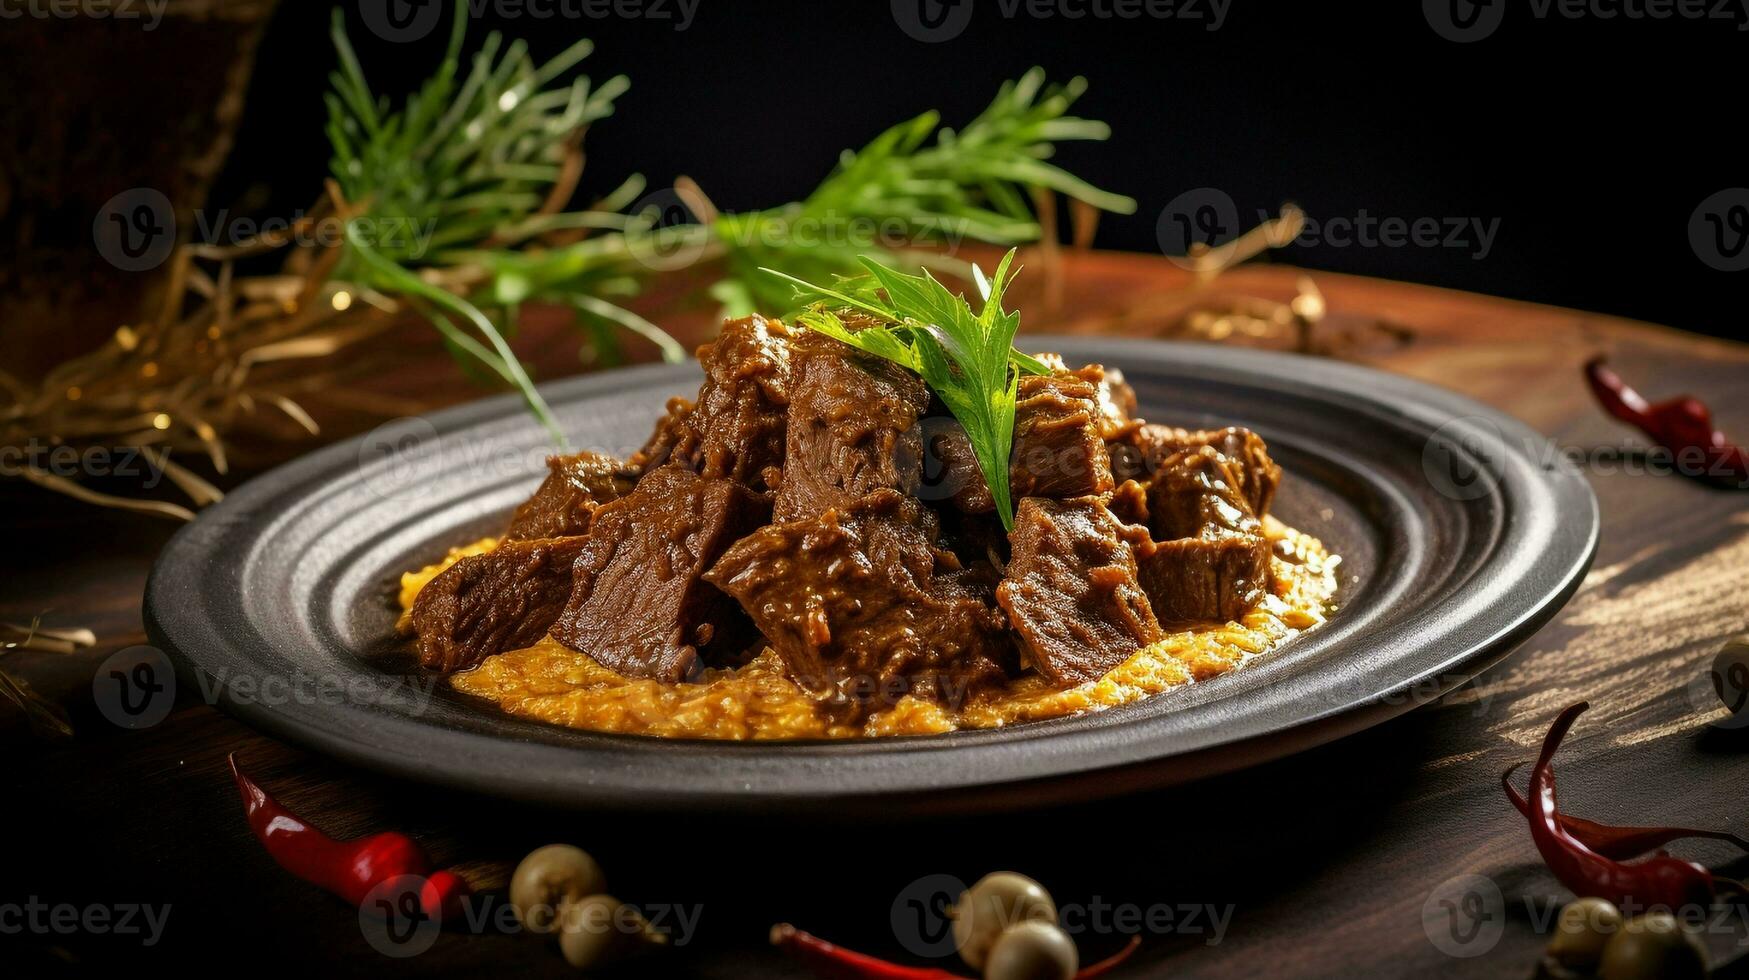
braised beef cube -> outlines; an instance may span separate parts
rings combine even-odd
[[[651,435],[643,446],[628,459],[628,467],[640,475],[652,471],[668,462],[681,435],[682,427],[693,411],[694,405],[688,399],[676,396],[666,402],[664,414],[658,419]]]
[[[929,401],[923,379],[893,363],[856,352],[845,344],[812,332],[795,343],[792,393],[782,474],[774,506],[774,520],[780,523],[846,508],[874,490],[891,489],[911,494],[919,484],[922,451],[919,419]]]
[[[632,486],[632,474],[625,465],[610,457],[591,452],[547,458],[548,475],[530,498],[517,508],[504,536],[507,541],[560,537],[587,533],[592,514],[601,505],[629,493]]]
[[[710,479],[729,478],[755,489],[765,488],[765,476],[783,463],[786,418],[790,399],[792,333],[783,323],[754,316],[725,322],[718,338],[697,351],[706,375],[692,411],[675,423],[675,437],[670,457]]]
[[[548,539],[504,541],[491,552],[460,559],[425,585],[418,594],[411,611],[421,665],[430,669],[449,672],[471,666],[489,655],[529,646],[544,637],[565,606],[572,590],[572,569],[586,539],[578,535]]]
[[[939,556],[925,527],[916,519],[921,508],[895,491],[885,490],[866,495],[857,505],[762,528],[731,547],[705,578],[738,599],[798,684],[831,702],[864,706],[876,701],[889,705],[906,694],[953,702],[977,685],[1002,678],[1006,650],[1006,623],[997,611],[978,598],[974,581],[936,573]]]
[[[921,478],[915,492],[920,499],[933,503],[948,501],[960,512],[968,514],[994,514],[995,503],[964,428],[956,419],[947,415],[932,415],[921,422],[923,458]]]
[[[1154,474],[1168,458],[1182,452],[1207,446],[1234,462],[1238,468],[1235,487],[1245,498],[1253,514],[1260,518],[1268,513],[1281,479],[1282,470],[1270,457],[1263,439],[1250,430],[1240,427],[1211,430],[1189,430],[1155,424],[1145,424],[1129,435],[1127,441],[1141,457],[1140,464],[1146,475]],[[1126,457],[1124,478],[1145,479],[1145,475],[1128,472],[1130,465]]]
[[[1093,367],[1076,372],[1063,372],[1049,376],[1023,376],[1018,384],[1016,418],[1010,466],[1010,499],[1032,496],[1064,498],[1104,494],[1114,487],[1107,451],[1106,433],[1123,431],[1123,424],[1108,420],[1100,401],[1102,375]],[[930,501],[949,500],[964,513],[987,514],[995,512],[995,503],[964,428],[949,416],[932,416],[922,425],[925,436],[923,480],[917,495]]]
[[[953,553],[960,565],[969,566],[981,562],[1002,566],[1006,563],[1010,550],[1008,537],[999,520],[992,515],[973,515],[946,508],[939,513],[941,532],[936,545]]]
[[[1239,461],[1205,444],[1175,453],[1161,462],[1148,488],[1147,501],[1151,542],[1136,549],[1141,581],[1162,621],[1225,621],[1237,619],[1257,603],[1272,585],[1271,547],[1243,491],[1245,468]]]
[[[1160,621],[1173,623],[1237,621],[1251,610],[1272,587],[1271,548],[1267,539],[1255,534],[1182,539],[1138,544],[1136,555],[1140,580]]]
[[[1069,686],[1097,679],[1162,635],[1149,601],[1138,582],[1131,541],[1139,536],[1137,529],[1125,528],[1098,499],[1060,501],[1027,497],[1020,502],[1011,536],[1014,554],[996,594],[1033,666],[1054,685]]]
[[[1134,480],[1124,480],[1114,491],[1107,503],[1108,508],[1118,520],[1126,524],[1147,527],[1150,522],[1148,498],[1148,487]]]
[[[1066,373],[1095,387],[1095,401],[1099,409],[1098,417],[1102,438],[1109,442],[1120,438],[1141,424],[1136,418],[1137,402],[1135,391],[1125,380],[1120,370],[1093,363]]]
[[[1114,486],[1100,423],[1101,415],[1097,385],[1068,373],[1045,376],[1024,376],[1019,379],[1014,435],[1014,453],[1010,469],[1011,498],[1036,496],[1062,499],[1108,493]]]
[[[571,598],[551,630],[554,638],[622,674],[673,682],[692,675],[706,657],[722,663],[739,654],[750,632],[735,602],[701,577],[736,539],[768,521],[769,501],[733,480],[705,478],[678,464],[667,465],[643,477],[632,494],[601,507],[576,562]]]
[[[1133,443],[1134,433],[1107,444],[1109,466],[1115,483],[1121,485],[1127,482],[1147,481],[1150,477],[1151,467],[1142,449]]]
[[[1211,536],[1218,533],[1259,533],[1259,523],[1243,488],[1245,477],[1243,469],[1236,461],[1205,445],[1182,451],[1167,458],[1154,473],[1148,489],[1149,528],[1155,540]]]

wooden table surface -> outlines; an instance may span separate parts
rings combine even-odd
[[[975,877],[1005,867],[1039,877],[1065,906],[1127,908],[1153,925],[1128,975],[1531,975],[1551,912],[1568,895],[1548,876],[1496,781],[1505,765],[1528,758],[1556,712],[1579,698],[1593,703],[1562,752],[1562,802],[1599,820],[1748,828],[1749,734],[1729,726],[1705,679],[1709,661],[1729,636],[1749,631],[1749,494],[1634,470],[1636,437],[1593,408],[1579,378],[1581,363],[1601,351],[1651,397],[1690,392],[1710,402],[1725,430],[1749,439],[1749,347],[1603,316],[1390,282],[1312,272],[1331,311],[1318,337],[1340,355],[1449,387],[1515,414],[1588,462],[1605,523],[1595,568],[1568,608],[1510,659],[1455,693],[1360,735],[1283,761],[1176,789],[1079,807],[966,819],[821,824],[818,820],[740,821],[706,814],[622,815],[544,811],[451,793],[354,769],[262,736],[182,689],[167,720],[136,732],[112,726],[93,705],[92,675],[111,651],[144,641],[138,604],[149,565],[173,526],[73,504],[9,480],[0,483],[6,525],[0,620],[96,630],[97,647],[74,655],[11,651],[0,664],[70,712],[76,736],[43,740],[10,723],[1,822],[10,851],[0,869],[0,940],[52,974],[96,966],[200,961],[248,969],[437,973],[465,968],[567,973],[551,942],[527,935],[446,933],[423,955],[389,960],[366,942],[355,910],[278,870],[249,835],[223,761],[233,751],[286,802],[339,836],[400,827],[490,884],[530,847],[557,839],[581,844],[600,857],[619,898],[697,911],[691,942],[644,966],[651,975],[802,976],[763,943],[769,926],[780,920],[877,953],[906,956],[891,917],[895,902],[927,874]],[[1157,257],[1095,253],[1066,256],[1062,315],[1027,315],[1028,329],[1168,334],[1189,301],[1184,272]],[[169,905],[159,942],[144,948],[139,935],[9,928],[9,907]],[[1291,298],[1299,271],[1259,264],[1230,272],[1193,301],[1233,294]],[[1706,938],[1722,964],[1749,950],[1749,915],[1717,917]],[[1120,917],[1107,913],[1079,938],[1084,958],[1121,945]],[[449,369],[431,361],[412,363],[384,386],[431,388]],[[1742,876],[1749,865],[1717,847],[1681,850]],[[531,357],[574,357],[574,339],[539,340]]]

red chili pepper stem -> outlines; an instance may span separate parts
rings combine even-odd
[[[1560,882],[1581,897],[1600,897],[1624,907],[1663,907],[1673,910],[1693,905],[1709,906],[1719,891],[1714,877],[1705,867],[1661,853],[1634,863],[1616,861],[1594,851],[1560,825],[1551,759],[1575,719],[1589,707],[1584,701],[1563,710],[1549,730],[1531,775],[1529,788],[1530,814],[1528,820],[1531,836],[1543,860]]]
[[[1075,975],[1075,980],[1090,980],[1114,970],[1133,955],[1140,946],[1141,942],[1140,936],[1132,936],[1122,949],[1108,957],[1080,969]]]
[[[1749,840],[1728,832],[1679,827],[1642,827],[1609,825],[1562,813],[1559,818],[1562,828],[1593,850],[1607,857],[1618,860],[1640,856],[1674,841],[1684,839],[1710,839],[1728,842],[1749,852]],[[1525,817],[1530,817],[1530,804],[1510,782],[1511,777],[1524,763],[1516,763],[1502,774],[1501,783],[1512,805]]]
[[[470,890],[465,880],[449,870],[430,871],[430,861],[417,843],[402,833],[386,832],[351,841],[336,841],[282,805],[240,769],[234,754],[227,757],[251,830],[276,863],[294,875],[320,887],[354,905],[361,905],[376,887],[400,876],[416,876],[419,880],[421,906],[427,914],[440,918],[454,915]]]
[[[789,953],[818,976],[830,980],[967,980],[962,975],[934,967],[917,967],[894,963],[841,947],[799,929],[788,923],[778,923],[770,931],[770,943]],[[1128,959],[1140,945],[1140,937],[1132,936],[1124,948],[1111,956],[1081,969],[1074,975],[1074,980],[1091,980],[1114,969]]]

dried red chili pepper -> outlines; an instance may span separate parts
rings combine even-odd
[[[1601,897],[1622,906],[1679,908],[1696,904],[1709,905],[1718,892],[1718,882],[1710,871],[1700,865],[1660,853],[1637,862],[1620,862],[1591,849],[1562,825],[1557,807],[1551,759],[1575,719],[1589,706],[1582,701],[1564,710],[1550,728],[1530,777],[1528,822],[1532,838],[1543,860],[1559,881],[1581,897]]]
[[[1728,832],[1679,827],[1641,827],[1608,825],[1562,813],[1559,817],[1561,827],[1592,850],[1608,858],[1619,860],[1640,856],[1677,840],[1688,839],[1710,839],[1728,842],[1749,852],[1749,840]],[[1523,816],[1530,817],[1530,803],[1510,784],[1510,776],[1524,764],[1518,763],[1507,769],[1501,776],[1502,786],[1513,805]]]
[[[771,928],[770,942],[790,954],[818,976],[832,980],[965,980],[960,975],[934,967],[916,967],[893,963],[839,946],[814,936],[787,923],[781,923]]]
[[[430,861],[417,843],[402,833],[386,832],[351,841],[336,841],[276,801],[240,769],[233,753],[228,759],[252,832],[283,869],[358,906],[377,886],[399,876],[412,875],[422,879],[419,899],[426,914],[436,917],[453,916],[470,890],[465,880],[449,870],[430,871]]]
[[[1733,444],[1715,427],[1709,408],[1697,398],[1684,396],[1652,404],[1606,366],[1604,357],[1599,356],[1588,362],[1585,368],[1587,379],[1596,399],[1613,416],[1638,428],[1659,445],[1675,454],[1701,454],[1705,463],[1705,474],[1710,477],[1749,480],[1749,452]]]
[[[784,922],[772,927],[770,938],[772,944],[789,953],[819,976],[831,980],[967,980],[962,975],[934,967],[917,967],[894,963],[838,946]],[[1110,957],[1078,970],[1074,980],[1091,980],[1114,969],[1130,957],[1140,945],[1140,937],[1132,937],[1124,948]]]

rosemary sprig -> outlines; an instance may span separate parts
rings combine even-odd
[[[891,128],[859,150],[847,153],[807,198],[781,207],[659,228],[645,213],[625,213],[645,184],[635,175],[590,210],[564,212],[581,161],[576,146],[584,127],[609,115],[628,82],[620,76],[593,90],[587,78],[553,85],[593,50],[582,40],[545,65],[534,64],[523,43],[491,34],[462,74],[465,6],[459,3],[441,68],[398,111],[371,93],[337,11],[332,36],[341,60],[328,101],[334,180],[357,215],[347,222],[347,253],[338,275],[405,299],[436,326],[455,355],[520,390],[531,409],[557,435],[552,415],[505,340],[523,303],[540,302],[568,307],[604,355],[614,354],[620,329],[650,339],[670,361],[685,355],[672,338],[613,299],[636,294],[654,269],[646,257],[680,250],[704,258],[726,257],[724,277],[711,288],[729,316],[783,308],[789,297],[758,269],[775,265],[820,280],[867,268],[894,302],[927,304],[894,311],[894,340],[907,346],[925,379],[968,393],[951,407],[979,442],[980,460],[1008,518],[1006,466],[990,462],[1011,443],[1013,395],[1002,401],[1008,362],[1040,371],[1038,363],[988,339],[1013,330],[998,306],[1008,259],[993,282],[950,253],[964,239],[1011,245],[1036,240],[1042,230],[1027,201],[1027,188],[1049,188],[1104,210],[1133,213],[1134,200],[1101,190],[1048,162],[1060,140],[1105,140],[1106,124],[1067,115],[1087,83],[1047,86],[1041,68],[1003,85],[988,108],[956,132],[930,111]],[[976,277],[987,303],[977,315],[932,278],[901,277],[886,267],[901,253],[925,266]],[[393,221],[412,241],[384,237],[370,221]],[[542,238],[568,232],[567,242]]]
[[[920,374],[964,428],[1005,528],[1012,528],[1013,512],[1008,480],[1020,373],[1049,374],[1049,367],[1012,346],[1019,324],[1019,313],[1002,310],[1002,295],[1017,270],[1010,271],[1017,251],[1010,249],[989,278],[974,264],[971,271],[983,303],[976,313],[963,295],[952,293],[925,270],[918,276],[902,273],[865,256],[858,259],[869,275],[866,285],[845,290],[819,286],[775,269],[761,270],[796,286],[803,294],[819,296],[881,321],[853,332],[823,302],[795,317],[799,324]]]
[[[1084,77],[1047,87],[1043,69],[1034,67],[1017,80],[1004,83],[988,107],[959,130],[940,126],[940,113],[930,111],[890,128],[858,151],[845,151],[833,172],[802,201],[769,210],[721,216],[713,231],[727,249],[729,279],[715,291],[730,316],[782,308],[787,298],[776,284],[753,273],[760,267],[780,267],[820,279],[856,270],[860,256],[872,254],[890,265],[898,257],[873,239],[899,239],[916,246],[955,246],[966,240],[1009,246],[1036,241],[1043,232],[1027,201],[1027,187],[1049,188],[1108,212],[1130,214],[1137,206],[1132,198],[1104,191],[1047,161],[1059,141],[1108,139],[1107,124],[1066,114],[1088,87]],[[970,271],[966,264],[922,253],[906,257],[963,276]]]
[[[603,298],[637,291],[622,269],[624,247],[604,250],[605,259],[588,266],[576,263],[561,288],[537,288],[516,260],[538,252],[538,237],[557,232],[624,231],[630,219],[620,211],[644,188],[636,175],[588,211],[564,211],[579,171],[578,143],[586,126],[613,113],[613,101],[629,87],[622,75],[594,88],[587,77],[554,84],[594,50],[590,41],[580,40],[551,61],[536,65],[521,40],[506,43],[498,33],[488,35],[464,77],[460,52],[467,21],[467,4],[457,4],[446,52],[439,69],[397,110],[372,93],[345,32],[342,14],[336,9],[331,34],[342,67],[331,75],[332,90],[327,96],[332,178],[355,213],[345,224],[346,253],[336,276],[404,299],[431,322],[460,361],[482,365],[488,373],[516,389],[561,446],[564,440],[546,404],[506,341],[521,303],[537,299],[570,308],[601,350],[616,350],[615,328],[649,336],[670,361],[684,357],[680,346],[647,321]],[[467,290],[444,288],[449,283],[481,281]],[[426,277],[420,270],[451,274]]]

